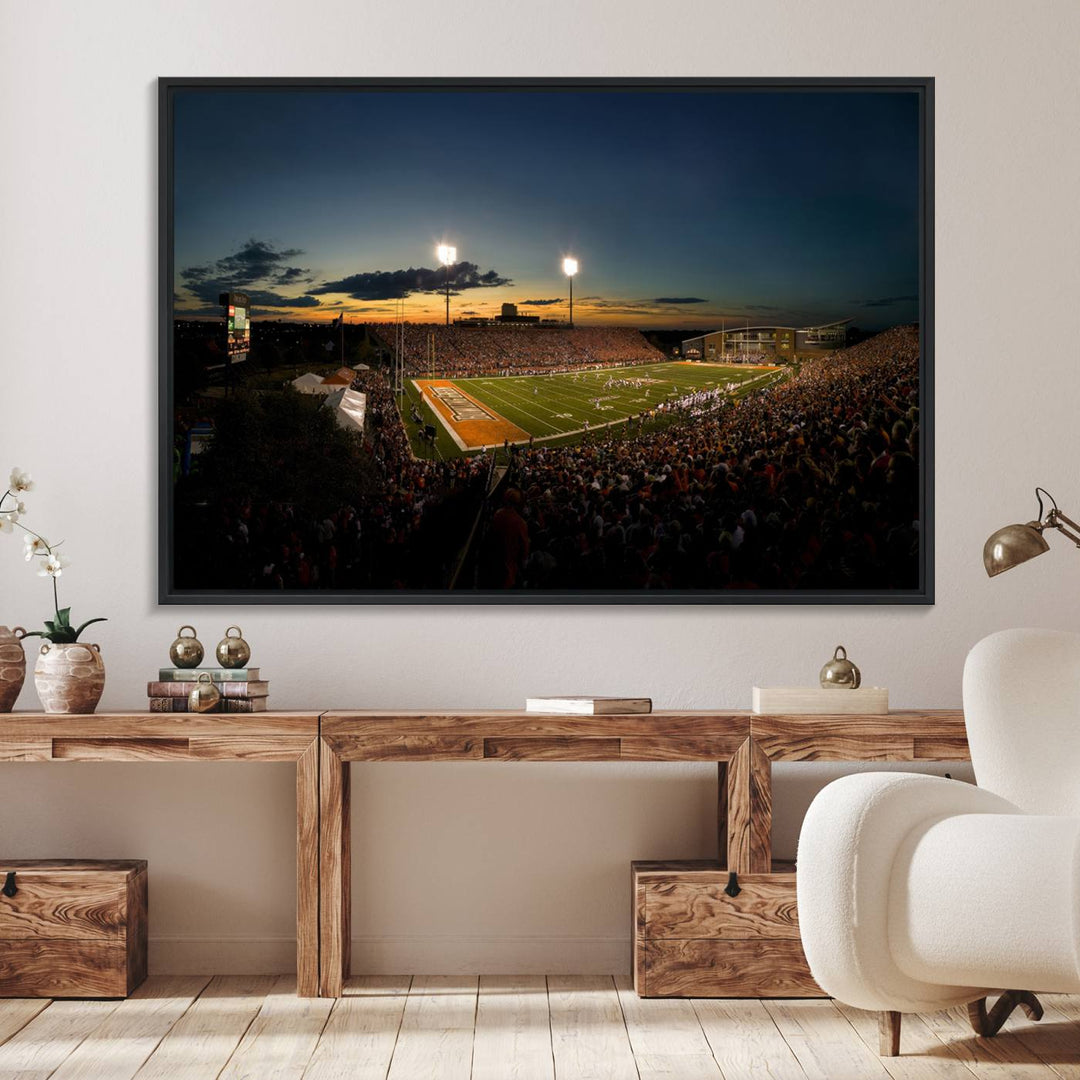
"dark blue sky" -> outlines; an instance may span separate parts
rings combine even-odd
[[[575,254],[581,267],[575,282],[575,322],[708,328],[725,320],[810,323],[852,316],[858,325],[874,328],[916,319],[918,278],[918,105],[915,93],[510,91],[371,92],[362,90],[182,91],[175,97],[175,240],[178,313],[216,309],[217,292],[230,289],[252,292],[257,314],[309,318],[392,318],[400,295],[411,321],[443,318],[434,246],[442,240],[457,246],[451,314],[493,314],[506,299],[551,316],[566,316],[562,255]]]

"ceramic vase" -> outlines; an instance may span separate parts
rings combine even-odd
[[[93,713],[101,697],[105,682],[105,669],[98,645],[80,643],[56,644],[47,641],[42,643],[34,668],[35,685],[45,713],[74,714]]]
[[[7,626],[0,626],[0,713],[7,713],[11,712],[25,680],[26,660],[21,638],[25,632],[20,626],[10,630]]]

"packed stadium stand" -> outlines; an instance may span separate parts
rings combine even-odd
[[[757,391],[737,402],[696,394],[663,429],[610,429],[574,446],[523,448],[440,461],[416,460],[383,375],[373,372],[359,374],[352,387],[367,395],[369,421],[364,438],[369,467],[363,488],[344,496],[336,514],[308,520],[297,506],[226,507],[213,538],[225,584],[270,587],[558,589],[790,589],[794,588],[911,589],[917,587],[919,530],[919,337],[917,327],[901,327],[805,364],[784,383]]]
[[[404,370],[407,375],[462,375],[537,374],[593,366],[624,366],[662,362],[667,358],[649,343],[639,331],[624,327],[553,328],[529,326],[470,326],[404,323]],[[369,329],[379,337],[390,352],[394,351],[396,325],[375,323]],[[432,339],[434,343],[434,367],[431,358]]]

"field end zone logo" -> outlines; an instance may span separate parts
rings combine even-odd
[[[489,420],[500,419],[454,387],[450,386],[433,386],[428,388],[430,393],[441,401],[450,411],[452,419],[456,421]]]

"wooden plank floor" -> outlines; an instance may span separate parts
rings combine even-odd
[[[153,977],[124,1002],[0,1000],[0,1080],[484,1080],[998,1080],[1080,1080],[1080,997],[1044,995],[1045,1019],[1036,1025],[1017,1013],[993,1041],[974,1038],[962,1009],[904,1019],[901,1057],[878,1058],[876,1017],[827,1000],[713,1000],[639,999],[626,976],[370,976],[351,979],[341,1000],[296,998],[293,976]]]

